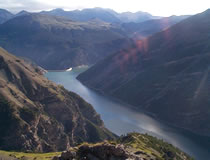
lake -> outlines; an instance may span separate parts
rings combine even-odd
[[[176,146],[195,158],[197,160],[210,160],[210,137],[199,136],[195,134],[188,131],[165,124],[164,123],[153,118],[145,113],[140,113],[133,110],[129,109],[129,105],[120,102],[108,97],[106,97],[88,88],[81,83],[75,77],[80,73],[86,69],[84,68],[76,68],[68,72],[64,71],[57,72],[53,71],[47,72],[45,75],[48,79],[55,82],[55,83],[63,85],[66,89],[74,92],[78,94],[91,104],[92,104],[95,109],[101,116],[104,122],[106,127],[113,132],[118,135],[126,134],[126,133],[135,131],[142,133],[147,133],[162,139]]]

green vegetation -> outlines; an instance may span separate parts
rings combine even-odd
[[[81,151],[82,150],[80,149],[85,147],[88,152],[88,148],[92,148],[94,151],[96,148],[97,154],[101,155],[105,155],[109,152],[111,153],[109,149],[104,148],[104,146],[112,146],[123,145],[126,147],[121,147],[127,152],[145,159],[146,160],[154,159],[157,160],[170,160],[174,159],[179,160],[193,160],[193,158],[192,158],[185,153],[180,150],[172,145],[167,143],[162,140],[156,138],[147,134],[134,133],[130,133],[125,136],[122,136],[116,140],[94,143],[90,143],[84,142],[73,148],[70,148],[70,151],[74,152],[78,152],[78,155]],[[14,158],[22,160],[49,160],[53,158],[55,156],[60,156],[62,152],[40,153],[30,153],[18,152],[0,151],[0,160],[3,156],[5,159],[12,160]],[[92,154],[95,152],[91,153]]]
[[[31,153],[17,152],[1,151],[0,152],[0,160],[2,156],[3,157],[5,157],[3,158],[10,160],[11,158],[11,160],[15,158],[22,160],[50,160],[55,156],[57,156],[61,154],[61,152],[44,153]]]
[[[118,140],[112,141],[108,141],[96,143],[86,143],[86,142],[81,144],[76,147],[72,148],[69,149],[68,154],[65,153],[60,156],[67,157],[64,155],[74,155],[75,160],[79,160],[84,158],[87,159],[94,159],[94,158],[103,160],[118,159],[122,160],[126,159],[130,159],[159,160],[192,160],[192,158],[177,148],[163,141],[151,136],[146,134],[134,133],[130,133],[125,136],[121,136]]]
[[[168,143],[155,137],[151,136],[147,134],[131,133],[128,134],[128,135],[120,137],[117,142],[117,143],[124,144],[124,145],[132,147],[134,149],[136,149],[136,152],[142,153],[153,156],[157,159],[160,160],[171,159],[182,160],[184,156],[185,157],[190,160],[193,160],[188,155],[184,153],[179,149]]]

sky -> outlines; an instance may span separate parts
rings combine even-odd
[[[142,11],[150,13],[153,15],[158,16],[184,15],[190,15],[202,12],[209,8],[210,8],[210,0],[0,0],[0,8],[6,9],[12,12],[16,13],[22,10],[26,10],[28,11],[35,12],[43,10],[50,10],[56,8],[62,8],[66,10],[71,10],[97,7],[108,8],[112,9],[118,12],[124,12],[128,11],[133,12]]]

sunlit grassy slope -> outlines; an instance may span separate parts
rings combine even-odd
[[[14,160],[19,159],[24,160],[22,159],[27,160],[51,160],[53,157],[61,154],[60,152],[44,153],[30,153],[16,152],[12,152],[4,151],[0,150],[0,159],[7,160]]]
[[[108,144],[109,145],[124,145],[125,147],[125,151],[131,153],[129,154],[134,154],[138,155],[146,160],[152,160],[150,159],[161,160],[193,160],[190,156],[183,152],[179,149],[168,143],[146,134],[133,133],[129,133],[129,134],[120,137],[116,140],[112,141],[108,141],[96,143],[86,143],[86,142],[81,144],[76,147],[69,149],[71,150],[78,153],[76,159],[80,160],[84,156],[81,151],[81,147],[87,146],[84,148],[93,148],[90,150],[93,150],[100,147]],[[7,160],[17,160],[15,159],[24,160],[49,160],[53,158],[55,156],[60,156],[62,152],[42,153],[30,153],[16,152],[0,151],[0,159]],[[97,154],[101,155],[106,154],[103,149],[100,149],[101,154],[98,151],[97,149]],[[94,152],[92,153],[94,157]]]

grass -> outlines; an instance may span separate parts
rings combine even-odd
[[[4,157],[5,157],[9,160],[10,158],[12,159],[14,158],[22,160],[24,159],[25,160],[50,160],[55,156],[61,155],[61,152],[44,153],[30,153],[18,152],[2,151],[0,149],[0,160],[2,155],[3,158]]]
[[[130,146],[134,149],[142,151],[148,155],[155,158],[159,160],[170,159],[174,159],[181,160],[183,159],[194,160],[191,158],[186,154],[182,152],[177,148],[168,143],[167,143],[162,140],[156,138],[147,134],[131,133],[130,133],[126,136],[121,137],[118,141],[118,143],[121,143],[127,146]],[[167,154],[171,153],[170,154],[170,155]]]
[[[116,145],[118,144],[122,144],[125,146],[126,150],[132,153],[136,153],[142,155],[140,156],[146,160],[154,159],[159,160],[174,159],[179,160],[194,160],[186,154],[170,144],[167,143],[162,140],[158,139],[147,134],[131,133],[128,134],[120,137],[119,139],[110,141],[94,143],[90,143],[84,142],[77,146],[78,147],[71,148],[72,151],[78,152],[80,147],[83,146],[95,147],[103,145],[105,143]],[[0,149],[0,159],[9,160],[17,160],[15,159],[24,160],[51,160],[54,156],[58,156],[61,155],[61,152],[43,153],[31,153],[15,152],[1,151]]]

